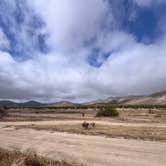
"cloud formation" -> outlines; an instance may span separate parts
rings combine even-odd
[[[0,49],[9,49],[10,47],[10,43],[7,38],[2,29],[0,27],[0,41],[1,41],[0,45]]]
[[[146,0],[133,0],[134,2],[141,6],[148,7],[152,5],[157,5],[166,3],[165,2],[165,0],[155,0],[157,1],[149,0],[144,1]]]
[[[7,11],[5,15],[0,15],[5,21],[0,21],[0,99],[27,100],[33,99],[41,101],[50,101],[68,100],[76,102],[81,102],[98,98],[113,96],[140,94],[144,94],[166,89],[166,32],[162,28],[162,36],[157,38],[152,43],[148,40],[137,41],[137,34],[131,33],[126,27],[130,25],[123,26],[125,21],[132,22],[136,20],[140,10],[146,6],[150,7],[153,2],[149,0],[147,4],[142,1],[133,0],[130,4],[130,11],[127,18],[123,18],[123,13],[117,15],[115,9],[119,12],[126,12],[124,2],[121,0],[121,6],[123,10],[118,11],[117,3],[104,0],[90,0],[85,2],[84,0],[72,0],[69,2],[66,0],[57,1],[53,0],[48,1],[42,0],[27,0],[24,4],[17,0],[14,1],[6,0],[0,3],[0,7]],[[165,26],[165,22],[158,20],[158,24]],[[157,6],[165,1],[159,0]],[[135,14],[133,9],[137,9]],[[140,6],[135,6],[136,3]],[[155,30],[161,30],[160,28]]]

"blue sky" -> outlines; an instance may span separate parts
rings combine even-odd
[[[0,99],[25,100],[53,101],[66,100],[80,102],[112,96],[137,95],[151,93],[166,89],[166,19],[166,0],[146,0],[86,0],[72,0],[69,2],[66,0],[57,1],[33,0],[5,0],[0,2]]]

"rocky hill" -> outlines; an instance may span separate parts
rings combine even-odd
[[[133,96],[117,97],[112,97],[105,99],[102,100],[102,99],[94,101],[87,103],[85,104],[90,105],[94,105],[98,104],[96,105],[103,104],[114,104],[131,105],[145,105],[143,104],[148,105],[165,105],[166,103],[166,91],[161,91],[163,92],[158,92],[150,95],[140,96]]]

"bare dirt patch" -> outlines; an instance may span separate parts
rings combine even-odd
[[[81,125],[27,125],[17,126],[16,129],[25,128],[31,128],[37,130],[46,130],[51,131],[66,132],[79,134],[94,135],[100,135],[114,138],[117,137],[121,137],[127,139],[139,139],[143,140],[160,141],[165,141],[166,143],[166,128],[160,127],[143,127],[138,126],[138,127],[131,126],[113,125],[105,125],[95,124],[97,125],[93,128],[85,129]]]
[[[27,149],[34,149],[36,153],[49,158],[56,161],[65,161],[68,163],[76,163],[75,166],[82,164],[87,166],[91,165],[98,166],[122,166],[120,165],[129,166],[149,166],[149,164],[152,166],[165,166],[166,160],[166,143],[164,142],[149,141],[135,140],[122,139],[112,138],[107,138],[99,136],[94,136],[73,134],[58,132],[53,132],[42,130],[25,129],[16,130],[13,128],[2,128],[0,131],[0,142],[4,142],[0,146],[1,148],[10,149],[17,149],[21,151],[25,151]]]
[[[95,117],[96,113],[96,110],[51,110],[17,109],[12,110],[8,110],[8,115],[1,119],[0,126],[0,142],[4,142],[0,144],[1,148],[17,149],[21,151],[32,147],[37,153],[56,161],[67,161],[67,163],[84,163],[85,165],[106,166],[114,165],[117,166],[123,165],[130,166],[149,166],[149,164],[156,166],[165,166],[166,160],[166,110],[154,110],[150,114],[148,109],[119,109],[120,116],[117,118],[99,118]],[[95,128],[86,130],[82,128],[82,124],[84,121],[96,123]],[[85,112],[85,117],[82,117],[81,112]],[[151,141],[144,141],[149,140]]]

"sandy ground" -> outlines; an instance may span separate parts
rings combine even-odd
[[[52,121],[50,122],[16,122],[0,123],[0,147],[8,149],[17,149],[22,151],[26,151],[28,149],[34,149],[37,153],[55,160],[65,160],[69,162],[93,166],[150,166],[165,166],[166,160],[166,143],[136,140],[117,139],[113,138],[107,138],[99,136],[92,136],[63,133],[44,131],[38,131],[30,129],[21,129],[17,130],[13,127],[3,128],[4,126],[9,125],[20,125],[20,123],[26,124],[32,123],[32,124],[36,123],[39,124],[44,123],[48,123],[52,124],[59,123],[57,124],[67,123],[71,124],[80,123],[80,121]],[[102,121],[103,124],[108,123],[112,125],[112,123]],[[130,124],[124,123],[121,125],[128,125]],[[116,125],[120,123],[114,123]],[[134,124],[137,125],[142,125],[140,124]],[[164,126],[162,124],[157,124]]]
[[[7,126],[7,125],[11,126],[14,125],[12,126],[27,125],[33,125],[31,124],[40,125],[68,125],[66,124],[72,125],[81,124],[84,120],[58,120],[54,121],[40,121],[28,122],[30,121],[24,122],[0,122],[0,129],[3,126]],[[124,123],[117,122],[101,121],[103,120],[97,121],[93,121],[95,120],[90,121],[86,120],[86,122],[95,122],[97,124],[104,125],[108,125],[125,126],[142,127],[162,127],[166,128],[166,123],[132,123],[122,122]]]

